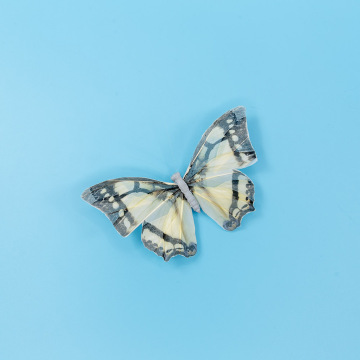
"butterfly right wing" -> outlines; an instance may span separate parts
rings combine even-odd
[[[163,206],[166,202],[178,189],[175,184],[161,182],[145,178],[120,178],[113,180],[109,180],[93,186],[83,192],[82,198],[91,205],[103,212],[110,220],[118,232],[123,236],[127,236],[141,224],[150,214]]]
[[[142,240],[144,244],[149,250],[154,251],[157,255],[162,256],[166,262],[172,257],[177,255],[181,255],[188,257],[195,255],[197,250],[197,246],[195,234],[195,227],[191,207],[179,189],[167,200],[162,207],[155,211],[148,217],[144,220],[142,231]]]
[[[253,206],[254,196],[254,185],[248,177],[236,169],[246,167],[256,162],[257,158],[249,138],[244,107],[240,106],[229,111],[216,120],[204,134],[195,151],[184,179],[203,210],[207,214],[226,230],[233,230],[239,226],[244,215],[255,210]]]

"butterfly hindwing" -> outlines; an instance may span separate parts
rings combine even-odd
[[[189,182],[197,175],[201,177],[203,172],[218,174],[226,173],[230,170],[247,167],[256,162],[256,155],[249,138],[246,121],[245,108],[240,106],[229,111],[216,120],[208,130],[204,134],[194,153],[194,154],[184,178],[185,182]]]
[[[240,226],[243,216],[250,212],[255,210],[253,205],[254,199],[254,186],[251,180],[245,175],[239,171],[234,170],[226,174],[215,175],[204,173],[201,178],[189,184],[191,190],[204,212],[226,230],[233,230]]]
[[[174,184],[166,183],[145,178],[118,178],[120,179],[111,180],[95,185],[84,191],[82,198],[90,204],[105,213],[119,233],[123,236],[127,236],[149,216],[154,211],[164,205],[167,199],[171,197],[177,188]]]
[[[152,213],[143,223],[142,236],[142,240],[144,244],[149,250],[154,251],[157,255],[162,256],[166,262],[173,256],[180,255],[187,257],[195,255],[197,247],[194,222],[191,208],[181,192],[178,191],[170,197],[162,207]]]

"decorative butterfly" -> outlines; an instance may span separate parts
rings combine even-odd
[[[109,180],[93,186],[83,192],[82,197],[88,203],[102,211],[110,220],[118,232],[125,238],[143,222],[141,238],[145,247],[163,257],[166,262],[173,256],[180,255],[187,257],[195,255],[197,250],[194,222],[191,207],[198,213],[201,207],[204,212],[226,230],[231,231],[239,227],[244,215],[255,210],[253,205],[254,199],[254,185],[248,177],[236,169],[249,166],[256,162],[257,158],[249,138],[244,107],[240,106],[229,111],[216,120],[204,134],[194,153],[183,179],[177,171],[171,178],[175,183],[162,182],[146,178],[128,177]]]

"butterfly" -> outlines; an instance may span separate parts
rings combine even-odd
[[[148,178],[134,177],[126,177],[105,181],[89,188],[83,192],[82,196],[84,200],[104,213],[110,219],[116,230],[125,238],[142,223],[141,239],[145,247],[162,257],[166,261],[177,255],[188,257],[195,255],[197,251],[197,246],[192,209],[200,213],[200,208],[224,229],[231,231],[240,226],[242,218],[248,213],[254,211],[254,185],[248,177],[237,169],[249,166],[257,161],[256,153],[250,141],[247,127],[245,107],[239,106],[227,112],[215,121],[202,136],[201,140],[196,148],[187,171],[183,178],[176,172],[171,178],[175,183],[157,181]]]

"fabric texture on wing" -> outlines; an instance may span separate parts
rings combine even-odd
[[[216,120],[208,130],[204,134],[194,153],[188,169],[183,179],[188,183],[193,179],[203,177],[204,173],[222,174],[229,172],[229,170],[247,167],[256,162],[256,155],[249,138],[244,107],[240,106],[229,111]]]
[[[127,236],[139,226],[151,213],[165,204],[166,200],[170,198],[178,189],[175,184],[161,182],[145,178],[118,178],[120,179],[109,180],[93,186],[83,192],[82,198],[90,204],[105,213],[119,233],[123,236]]]
[[[204,173],[202,178],[189,184],[190,189],[198,201],[203,211],[225,229],[230,231],[235,229],[240,226],[243,216],[250,212],[255,210],[253,205],[254,199],[254,186],[251,180],[245,175],[239,171],[234,170],[226,174],[214,175]]]
[[[194,222],[191,207],[180,191],[178,191],[167,200],[165,204],[155,211],[144,221],[142,231],[142,240],[144,244],[149,250],[154,251],[157,255],[162,256],[166,262],[172,257],[177,255],[181,255],[188,257],[195,255],[197,248]]]

